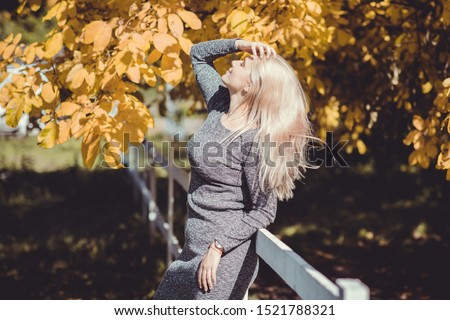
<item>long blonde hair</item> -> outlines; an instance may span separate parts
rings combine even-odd
[[[244,126],[228,134],[222,139],[221,143],[227,140],[231,141],[244,132],[253,128],[257,129],[253,142],[258,146],[258,158],[266,161],[259,161],[259,168],[258,172],[261,190],[274,190],[279,200],[289,199],[293,197],[294,181],[305,176],[301,173],[308,168],[316,168],[320,166],[308,166],[307,158],[308,154],[308,140],[313,139],[322,140],[313,136],[314,130],[308,118],[311,103],[300,82],[294,70],[285,59],[278,55],[276,57],[260,59],[251,64],[251,71],[250,75],[251,83],[250,89],[241,100],[235,110],[244,107],[244,114],[247,120]],[[260,148],[259,146],[265,146],[264,141],[266,135],[271,143],[275,142],[275,148]],[[287,145],[287,149],[279,150],[280,145]],[[275,166],[267,165],[270,160]],[[288,167],[289,162],[296,164]]]

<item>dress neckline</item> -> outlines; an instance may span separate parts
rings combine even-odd
[[[226,113],[223,112],[219,113],[218,120],[218,121],[222,128],[223,128],[227,131],[231,132],[235,132],[237,130],[232,130],[226,127],[222,122],[222,118],[225,114]]]
[[[218,115],[217,121],[218,120],[220,126],[224,129],[229,132],[235,132],[238,130],[233,130],[226,127],[222,122],[222,117],[224,116],[225,112],[219,112]],[[257,129],[258,128],[255,128],[247,130],[248,131],[252,131]]]

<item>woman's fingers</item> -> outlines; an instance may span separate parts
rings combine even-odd
[[[202,282],[203,288],[206,292],[207,291],[209,290],[207,282],[207,268],[204,268],[202,272]]]
[[[212,271],[212,280],[214,285],[216,285],[216,279],[217,281],[216,277],[216,274],[217,268],[214,268]]]
[[[276,51],[269,45],[261,42],[257,42],[245,41],[242,44],[238,41],[239,47],[240,49],[249,53],[251,53],[255,56],[262,58],[265,56],[269,58],[272,56],[276,57],[277,55]]]
[[[251,45],[253,55],[257,56],[256,45],[256,43],[253,43],[252,46]]]
[[[252,51],[254,55],[258,56],[258,53],[256,52],[259,52],[259,57],[262,59],[265,55],[268,59],[272,54],[275,58],[276,56],[276,51],[270,46],[266,44],[262,44],[262,43],[257,42],[252,45]]]
[[[212,282],[212,272],[211,268],[208,268],[206,273],[207,275],[207,282],[209,290],[211,290],[213,285]]]
[[[215,256],[218,253],[214,252],[210,256],[207,254],[204,256],[199,268],[198,274],[197,276],[198,286],[202,289],[206,291],[210,291],[216,284],[217,279],[216,274],[219,261],[219,257]]]

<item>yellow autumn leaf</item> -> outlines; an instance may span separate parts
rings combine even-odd
[[[445,155],[441,152],[438,156],[437,162],[437,166],[439,169],[443,169],[450,168],[450,154]]]
[[[410,145],[412,143],[416,142],[419,138],[421,134],[421,132],[416,130],[412,130],[414,131],[409,132],[407,136],[403,139],[403,143],[406,145]]]
[[[32,99],[31,98],[29,94],[27,94],[25,95],[24,96],[23,104],[24,108],[24,112],[28,114],[32,111],[33,107]]]
[[[12,44],[11,44],[7,46],[5,50],[4,50],[2,55],[4,60],[8,60],[12,55],[13,54],[16,47],[16,45]]]
[[[229,21],[231,29],[235,32],[238,36],[241,35],[248,25],[248,15],[244,11],[235,9],[230,15],[228,20],[227,18],[227,21]]]
[[[418,163],[419,154],[420,154],[418,150],[414,150],[409,156],[408,159],[408,163],[412,166]]]
[[[373,10],[369,10],[369,11],[365,13],[365,17],[370,20],[371,20],[375,19],[376,15],[376,12]]]
[[[41,59],[43,59],[45,54],[44,49],[44,44],[37,44],[35,48],[36,48],[36,51],[35,52],[37,57]]]
[[[153,49],[155,50],[152,50],[146,59],[146,61],[148,64],[152,64],[159,60],[161,58],[162,54],[162,53],[157,50],[157,49]]]
[[[145,39],[143,35],[136,33],[132,33],[131,38],[128,44],[128,49],[132,52],[136,54],[140,54],[140,52],[144,52],[148,50],[150,47],[150,42]]]
[[[61,7],[61,3],[63,2],[57,2],[56,4],[49,9],[45,16],[42,17],[42,21],[50,20],[57,15],[57,14]]]
[[[6,107],[6,112],[5,116],[6,124],[11,127],[16,128],[22,116],[24,108],[23,99],[21,98],[13,98],[13,99],[9,101]]]
[[[134,65],[134,66],[129,67],[126,72],[126,74],[131,81],[138,84],[140,83],[140,71],[138,66]]]
[[[12,42],[14,37],[13,33],[10,33],[3,41],[4,43],[9,44]]]
[[[55,55],[60,51],[63,45],[63,34],[60,32],[53,34],[45,43],[44,50],[44,57],[48,59],[52,58]]]
[[[140,69],[142,76],[144,80],[148,85],[152,87],[156,85],[157,79],[154,71],[150,68],[145,67]]]
[[[68,141],[71,136],[71,132],[70,131],[71,127],[71,123],[72,123],[71,119],[64,119],[66,120],[62,120],[58,121],[59,131],[58,135],[57,144],[62,144]]]
[[[91,44],[95,41],[97,34],[100,31],[106,26],[106,22],[97,20],[95,20],[84,26],[82,34],[81,41],[86,44]]]
[[[28,0],[30,5],[31,10],[35,12],[39,10],[41,6],[41,0]]]
[[[105,24],[97,33],[94,40],[94,45],[93,50],[97,52],[100,52],[105,50],[108,46],[111,40],[112,32],[112,31],[111,27],[107,24]]]
[[[445,79],[445,81],[444,79],[442,83],[445,88],[446,88],[450,87],[450,77],[448,78]]]
[[[52,121],[47,123],[44,129],[39,133],[38,138],[37,136],[38,141],[37,145],[43,148],[50,149],[48,148],[53,148],[56,142],[58,136],[59,130],[59,128],[56,122]]]
[[[173,35],[177,38],[181,37],[184,31],[184,26],[182,21],[180,17],[176,14],[171,13],[167,16],[168,26]]]
[[[14,38],[12,42],[14,45],[17,45],[20,41],[22,37],[22,34],[20,33],[18,33]]]
[[[87,129],[90,129],[86,126],[87,118],[86,120],[86,115],[82,112],[78,111],[77,113],[76,111],[72,117],[72,121],[71,125],[70,134],[76,138],[77,139],[83,135]]]
[[[67,26],[65,26],[63,30],[63,40],[64,44],[69,50],[73,50],[75,47],[75,40],[76,36],[74,32],[71,27]]]
[[[450,115],[449,113],[443,121],[442,122],[441,129],[442,131],[445,125],[446,122],[447,124],[447,130],[449,134],[450,132]]]
[[[177,13],[180,17],[190,28],[194,30],[198,30],[201,29],[202,25],[202,23],[195,13],[182,9],[182,10],[177,11]]]
[[[308,11],[312,14],[316,16],[319,16],[322,12],[321,6],[316,2],[314,1],[307,1],[306,3]]]
[[[425,137],[422,135],[420,135],[418,139],[413,143],[413,146],[415,150],[418,150],[423,148],[425,144]]]
[[[27,64],[31,64],[35,59],[36,54],[36,50],[34,45],[28,45],[24,50],[25,61]]]
[[[64,101],[66,102],[62,102],[60,106],[56,112],[57,117],[71,116],[78,110],[80,109],[80,105],[77,104],[73,102]]]
[[[73,89],[77,89],[81,87],[88,74],[87,70],[83,68],[81,68],[74,76],[72,81],[71,86]]]
[[[45,123],[51,120],[52,119],[51,115],[45,115],[43,116],[39,119],[41,123]]]
[[[164,54],[167,54],[169,50],[177,46],[178,46],[178,41],[172,36],[168,34],[159,33],[155,33],[153,39],[153,43],[156,49],[160,52]]]
[[[67,75],[66,80],[68,83],[72,82],[76,74],[83,68],[83,64],[81,63],[76,63],[71,69]]]
[[[413,121],[412,121],[415,128],[420,131],[424,130],[425,126],[425,121],[422,117],[418,115],[414,115],[413,117]]]
[[[425,94],[429,93],[431,90],[433,86],[432,85],[430,81],[428,81],[428,82],[422,85],[422,92]]]
[[[115,69],[118,76],[121,77],[126,71],[132,62],[133,61],[133,57],[131,52],[127,50],[125,51],[121,51],[117,54],[116,59]]]
[[[42,87],[41,96],[45,102],[50,103],[54,102],[57,96],[57,90],[58,90],[56,86],[49,82],[46,82]]]
[[[167,82],[174,86],[175,86],[181,81],[182,77],[182,63],[180,58],[172,58],[164,54],[161,60],[161,77]]]
[[[425,145],[425,153],[431,158],[435,158],[438,153],[438,149],[435,144],[431,141],[428,141]]]
[[[16,10],[16,13],[20,15],[23,13],[23,10],[25,6],[27,3],[28,2],[24,1],[23,2],[22,1]]]
[[[325,93],[325,88],[323,83],[320,79],[316,78],[318,79],[315,79],[315,83],[317,91],[322,95],[326,94]]]
[[[179,44],[182,50],[188,55],[190,54],[190,51],[193,44],[191,40],[182,36],[178,38],[178,40]]]
[[[112,65],[112,66],[108,68],[107,72],[104,73],[102,78],[101,79],[100,85],[101,89],[103,89],[107,91],[112,90],[112,89],[117,87],[117,85],[119,82],[119,78],[116,74],[116,66]]]
[[[159,18],[157,22],[157,31],[160,33],[164,33],[165,35],[168,31],[168,25],[167,18],[164,16],[163,16]]]
[[[356,142],[356,146],[358,150],[359,154],[363,155],[364,154],[365,154],[367,150],[366,146],[362,140],[358,139]]]
[[[84,135],[81,148],[82,154],[83,163],[88,169],[92,168],[99,153],[100,149],[100,144],[101,136],[99,133],[98,128],[92,128],[88,133]]]
[[[3,55],[3,53],[5,49],[7,44],[3,41],[0,41],[0,55]]]
[[[93,87],[95,83],[95,72],[93,71],[90,72],[89,71],[85,77],[85,80],[89,87]]]

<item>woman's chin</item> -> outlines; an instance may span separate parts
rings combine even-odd
[[[221,75],[223,76],[221,77],[225,86],[227,87],[227,81],[228,83],[227,78],[228,78],[226,74],[223,74],[225,75]]]

